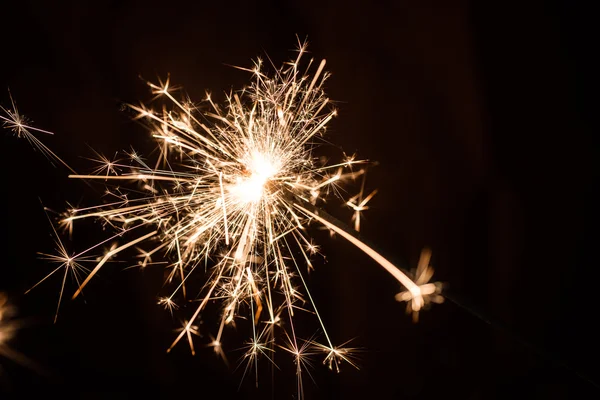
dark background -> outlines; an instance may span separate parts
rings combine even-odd
[[[597,30],[592,12],[572,2],[541,2],[396,1],[370,5],[347,2],[171,2],[143,1],[35,2],[23,0],[2,5],[0,102],[7,107],[9,86],[21,111],[38,127],[56,132],[55,137],[37,137],[77,170],[89,170],[90,147],[107,155],[131,147],[148,151],[146,132],[119,109],[121,103],[151,98],[139,75],[151,80],[168,74],[195,99],[203,98],[205,89],[217,95],[245,84],[249,76],[224,64],[250,66],[250,60],[267,52],[277,65],[293,56],[297,35],[308,38],[314,58],[326,58],[333,76],[327,83],[328,96],[339,101],[339,116],[330,125],[330,140],[349,153],[380,162],[369,174],[368,186],[380,190],[366,216],[363,234],[394,260],[414,265],[423,246],[432,246],[437,279],[447,283],[447,295],[460,300],[461,306],[449,301],[424,313],[415,325],[393,297],[400,289],[376,263],[341,239],[330,240],[321,232],[314,233],[327,258],[309,278],[312,293],[335,343],[351,340],[362,349],[359,372],[346,365],[339,375],[328,371],[318,360],[305,384],[307,398],[408,399],[575,398],[584,394],[599,395],[598,348],[595,230],[598,225],[597,120],[592,118]],[[65,300],[57,325],[51,324],[60,284],[58,275],[24,297],[23,292],[51,270],[35,254],[54,250],[50,229],[37,197],[52,209],[63,210],[67,204],[93,205],[99,195],[79,181],[68,180],[65,168],[54,168],[25,142],[4,131],[1,140],[2,203],[0,289],[9,292],[25,325],[11,345],[44,368],[43,374],[3,359],[2,397],[25,397],[41,390],[48,395],[82,399],[167,398],[293,398],[295,381],[291,357],[276,356],[282,371],[263,373],[258,390],[249,378],[238,388],[242,371],[231,372],[209,349],[200,348],[217,329],[209,317],[200,328],[205,337],[197,339],[198,355],[192,357],[184,343],[166,355],[178,323],[155,304],[162,277],[161,269],[119,271],[123,265],[107,266],[86,290],[86,302]],[[78,251],[106,236],[99,225],[77,230],[71,248]],[[243,330],[225,337],[234,351],[241,345]],[[350,213],[332,205],[332,213],[348,219]],[[234,365],[240,353],[233,351],[228,355]],[[192,311],[184,307],[178,315],[188,317]]]

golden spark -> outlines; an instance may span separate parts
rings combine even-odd
[[[396,301],[407,302],[407,313],[412,313],[413,319],[416,323],[418,321],[419,311],[429,303],[441,303],[445,300],[441,294],[442,286],[439,282],[431,283],[429,282],[433,275],[433,270],[429,264],[431,257],[431,250],[427,248],[422,250],[416,271],[414,273],[417,290],[413,287],[401,292],[396,295]]]
[[[54,254],[43,253],[39,252],[39,258],[57,266],[42,279],[24,293],[26,294],[54,275],[56,273],[63,270],[61,282],[61,287],[54,319],[54,324],[57,321],[59,312],[68,278],[70,275],[80,289],[83,275],[88,275],[90,270],[84,265],[87,263],[97,263],[98,256],[87,254],[92,250],[97,248],[116,238],[118,235],[113,236],[77,254],[69,252],[48,214],[50,210],[44,207],[44,210],[52,228],[52,235],[56,246]]]
[[[29,142],[33,148],[39,151],[54,165],[55,161],[63,165],[72,172],[76,173],[75,171],[39,140],[32,132],[36,132],[50,135],[54,135],[52,132],[33,127],[31,121],[26,117],[20,113],[9,89],[9,95],[11,104],[11,108],[6,108],[0,105],[0,111],[5,114],[0,116],[0,120],[2,123],[3,127],[13,132],[13,134],[19,138],[23,138]]]

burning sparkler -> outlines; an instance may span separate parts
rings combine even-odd
[[[194,354],[195,322],[211,301],[220,303],[220,325],[210,345],[221,356],[224,330],[238,318],[249,316],[252,323],[252,337],[244,358],[252,365],[260,357],[273,361],[271,355],[278,345],[294,355],[300,393],[303,367],[309,355],[323,354],[323,363],[336,371],[344,360],[354,366],[353,349],[333,344],[306,284],[304,268],[312,269],[311,256],[319,250],[307,233],[309,222],[317,222],[346,239],[375,260],[407,290],[396,297],[408,303],[410,312],[417,314],[430,299],[438,300],[439,286],[428,283],[431,273],[421,274],[416,282],[320,209],[320,205],[328,195],[340,196],[340,185],[365,175],[365,163],[351,157],[331,166],[320,162],[313,152],[330,121],[336,114],[322,87],[329,75],[325,70],[325,59],[314,67],[312,59],[303,70],[301,60],[306,52],[306,44],[300,44],[297,57],[268,76],[259,59],[251,69],[239,68],[251,73],[254,79],[249,87],[228,95],[225,106],[219,106],[207,95],[206,101],[211,110],[203,113],[189,101],[179,101],[169,81],[149,84],[153,95],[166,103],[159,112],[145,106],[130,106],[149,126],[160,152],[152,165],[132,150],[120,159],[98,157],[103,164],[91,175],[70,175],[74,178],[103,180],[114,201],[94,207],[75,209],[62,222],[71,229],[75,221],[96,217],[115,229],[120,237],[128,239],[104,255],[79,286],[73,297],[77,297],[92,278],[110,258],[130,248],[139,249],[142,267],[152,264],[152,258],[163,254],[170,260],[168,280],[176,288],[158,302],[172,313],[180,298],[188,297],[186,285],[190,276],[207,273],[208,277],[195,310],[167,351],[185,338]],[[324,335],[323,345],[313,340],[303,341],[296,335],[292,316],[306,308],[314,312]],[[346,202],[353,210],[356,231],[360,226],[360,215],[376,192],[364,196],[364,182],[360,193]],[[59,242],[59,255],[51,258],[67,270],[76,266]],[[276,345],[274,329],[289,319],[285,334],[287,344]],[[134,184],[130,192],[125,190],[112,184]]]

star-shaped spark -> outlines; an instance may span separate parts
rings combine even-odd
[[[158,299],[157,304],[162,306],[165,308],[164,309],[168,310],[172,317],[173,315],[174,310],[178,309],[180,307],[169,297],[162,297]]]
[[[439,304],[443,302],[444,298],[441,294],[442,286],[440,282],[430,283],[429,282],[433,275],[433,268],[429,265],[431,257],[431,250],[425,247],[421,253],[417,268],[414,275],[415,279],[414,281],[416,286],[412,287],[408,290],[398,293],[395,297],[397,301],[403,301],[407,302],[407,313],[412,313],[414,323],[418,321],[419,311],[431,302]]]
[[[296,370],[297,392],[300,400],[304,398],[303,381],[303,374],[305,371],[314,383],[314,379],[308,370],[313,368],[311,357],[316,354],[312,351],[313,345],[313,340],[303,340],[297,339],[293,333],[291,337],[286,332],[287,346],[278,346],[292,355],[294,358],[294,363],[296,366]]]
[[[374,190],[364,198],[366,178],[366,173],[364,173],[362,181],[361,188],[358,194],[349,199],[345,204],[354,210],[352,220],[354,223],[354,229],[358,232],[360,231],[361,213],[369,209],[367,204],[377,193],[377,189]],[[352,161],[354,160],[354,156],[347,158]]]
[[[98,175],[104,175],[108,178],[109,175],[117,175],[119,171],[119,163],[121,160],[117,159],[117,154],[116,152],[112,159],[97,152],[93,150],[97,158],[88,158],[88,160],[92,161],[99,164],[92,172],[93,174]]]
[[[49,209],[44,206],[44,210],[52,228],[53,237],[56,246],[54,254],[38,252],[39,258],[58,266],[37,283],[24,293],[26,294],[48,279],[56,273],[62,270],[64,271],[61,283],[58,302],[54,319],[54,323],[56,323],[62,301],[68,275],[76,282],[78,288],[81,288],[82,277],[88,274],[90,270],[83,265],[87,262],[97,263],[97,256],[87,254],[92,250],[114,239],[114,236],[87,249],[79,253],[75,254],[69,251],[60,237],[54,224],[48,214]]]
[[[194,355],[196,354],[193,342],[193,336],[203,337],[202,336],[199,331],[199,327],[191,322],[193,320],[185,320],[180,328],[176,330],[176,332],[183,333],[186,337],[188,341],[190,348],[191,354]]]
[[[359,369],[356,359],[356,353],[361,349],[357,348],[344,347],[351,341],[347,341],[341,345],[333,347],[324,345],[317,342],[313,342],[312,345],[319,350],[323,351],[327,354],[323,362],[324,365],[327,365],[330,370],[335,370],[338,374],[340,371],[340,366],[344,361],[357,369]]]
[[[25,138],[31,142],[31,138],[35,138],[30,131],[35,131],[51,135],[53,135],[52,132],[36,128],[30,125],[31,121],[19,112],[15,102],[9,89],[9,95],[11,103],[11,108],[5,108],[1,105],[0,109],[4,112],[6,116],[0,116],[3,121],[3,126],[12,131],[19,138]]]
[[[0,121],[2,121],[2,126],[11,131],[19,138],[24,138],[31,144],[33,148],[38,150],[54,165],[55,162],[59,162],[72,172],[76,172],[70,167],[35,136],[32,132],[37,132],[50,135],[54,135],[52,132],[45,130],[33,127],[30,120],[20,113],[9,89],[9,95],[11,104],[11,108],[6,108],[0,105],[0,111],[5,115],[0,115]]]
[[[258,388],[258,362],[259,358],[264,357],[273,365],[278,368],[273,359],[272,360],[272,355],[275,351],[273,347],[274,340],[266,341],[262,338],[266,331],[263,331],[260,336],[253,338],[247,342],[245,347],[246,351],[243,356],[241,361],[245,361],[246,365],[240,383],[241,386],[250,368],[254,366],[255,372],[255,384]]]

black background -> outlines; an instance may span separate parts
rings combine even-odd
[[[394,298],[399,288],[374,261],[340,239],[329,240],[323,232],[314,233],[327,258],[309,278],[309,286],[335,342],[351,340],[362,349],[359,372],[346,365],[339,375],[329,371],[318,361],[305,383],[306,398],[409,399],[452,398],[567,398],[598,393],[598,347],[595,233],[597,223],[597,121],[592,118],[595,39],[594,14],[572,2],[500,2],[396,1],[370,5],[351,2],[170,2],[144,1],[34,2],[22,0],[1,7],[0,100],[7,107],[9,86],[20,109],[38,127],[57,133],[41,140],[78,171],[89,170],[90,147],[107,155],[131,147],[149,151],[145,131],[120,110],[120,104],[151,98],[139,76],[152,80],[169,74],[194,100],[203,98],[205,89],[218,94],[244,85],[249,76],[224,64],[248,66],[253,58],[267,53],[277,65],[293,56],[297,36],[308,37],[311,54],[326,59],[333,76],[327,83],[328,96],[339,101],[339,116],[330,123],[330,140],[346,151],[380,163],[369,174],[368,186],[379,190],[365,219],[363,234],[394,260],[415,264],[422,246],[432,246],[437,279],[447,283],[447,292],[492,321],[488,323],[452,301],[432,308],[414,325]],[[51,268],[36,258],[36,251],[53,251],[50,229],[37,197],[52,209],[64,210],[66,201],[82,205],[96,204],[99,194],[78,181],[69,180],[65,168],[54,168],[37,152],[5,130],[1,140],[2,201],[0,290],[8,291],[25,325],[11,345],[43,367],[43,374],[3,359],[2,397],[26,396],[37,392],[81,399],[152,398],[293,398],[295,391],[292,358],[277,355],[282,371],[262,373],[258,390],[249,378],[238,388],[242,371],[231,372],[209,349],[200,348],[217,329],[209,316],[202,326],[195,358],[182,343],[172,354],[165,353],[178,323],[155,304],[163,273],[158,269],[119,271],[123,265],[107,266],[86,290],[85,301],[65,301],[57,325],[51,324],[61,279],[57,276],[26,296],[22,294]],[[76,251],[108,235],[98,225],[77,231],[71,247]],[[229,333],[232,350],[240,346],[244,331]],[[332,205],[334,215],[349,218],[349,212]],[[233,365],[240,352],[228,353]],[[181,318],[189,316],[192,310],[182,309]]]

